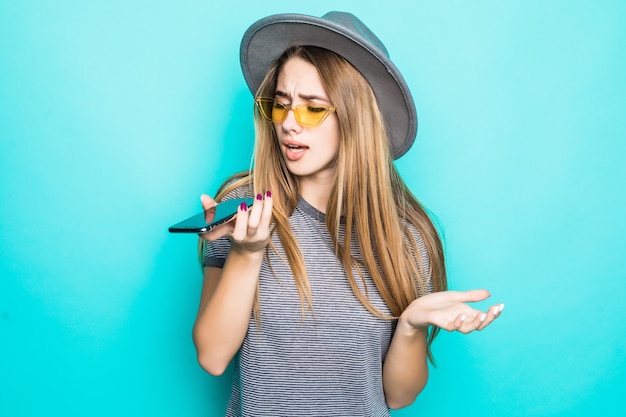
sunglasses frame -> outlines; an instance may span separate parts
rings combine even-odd
[[[291,109],[294,113],[295,119],[300,126],[313,127],[320,126],[330,114],[336,111],[336,106],[327,106],[310,103],[306,103],[293,107],[290,105],[279,103],[274,99],[262,97],[256,97],[254,100],[260,114],[266,121],[274,123],[282,123],[286,118]],[[303,123],[299,114],[299,110],[307,106],[311,106],[326,110],[318,123],[313,124],[309,123]],[[285,111],[285,116],[280,120],[274,120],[271,115],[267,115],[263,106],[269,104],[271,109],[277,104],[283,107]]]

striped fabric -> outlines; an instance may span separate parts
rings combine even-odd
[[[396,322],[375,317],[359,301],[350,287],[342,266],[335,255],[323,214],[302,199],[290,219],[290,225],[304,255],[312,291],[314,312],[302,317],[301,303],[290,268],[270,249],[270,262],[274,275],[264,260],[260,274],[260,303],[261,319],[258,323],[251,317],[248,332],[235,360],[235,373],[226,416],[351,416],[389,416],[390,412],[384,397],[382,382],[382,366]],[[223,266],[229,247],[227,238],[206,245],[204,260],[205,266]],[[390,313],[368,275],[365,283],[370,300],[381,312]],[[273,243],[285,260],[280,242],[274,236]],[[422,243],[420,255],[427,266],[428,260]],[[237,190],[230,197],[242,196],[243,192]],[[417,242],[423,242],[416,231]]]

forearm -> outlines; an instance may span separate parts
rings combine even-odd
[[[213,282],[205,283],[205,290],[209,294],[203,294],[193,331],[193,337],[197,352],[199,362],[203,368],[213,375],[220,375],[225,369],[242,344],[247,331],[255,298],[259,273],[262,261],[262,252],[252,254],[231,251],[218,278]]]
[[[413,403],[417,396],[425,386],[428,378],[426,329],[416,329],[400,318],[390,345],[383,367],[383,386],[387,403],[393,409],[405,407]]]

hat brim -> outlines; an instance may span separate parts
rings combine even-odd
[[[240,61],[244,77],[249,88],[255,94],[268,69],[285,50],[294,46],[314,46],[327,49],[343,57],[355,67],[368,81],[376,97],[383,116],[389,136],[392,156],[395,160],[405,154],[414,142],[417,129],[417,117],[413,99],[409,89],[397,68],[383,52],[373,46],[364,38],[331,21],[307,15],[293,14],[280,14],[263,18],[249,27],[242,40],[240,52]]]

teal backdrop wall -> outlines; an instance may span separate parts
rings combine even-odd
[[[334,9],[353,11],[382,38],[413,92],[419,115],[418,141],[396,164],[417,196],[436,216],[445,236],[451,288],[488,288],[494,301],[507,303],[501,318],[484,332],[468,335],[442,333],[434,347],[438,363],[417,403],[394,416],[625,416],[626,356],[626,221],[626,196],[626,3],[619,1],[349,1],[283,2],[0,0],[0,416],[223,416],[231,376],[211,377],[198,367],[190,335],[201,284],[194,236],[168,235],[167,226],[198,209],[201,192],[212,193],[229,174],[249,167],[253,138],[252,103],[239,68],[238,47],[243,31],[255,20],[272,13],[295,12],[319,15]]]

